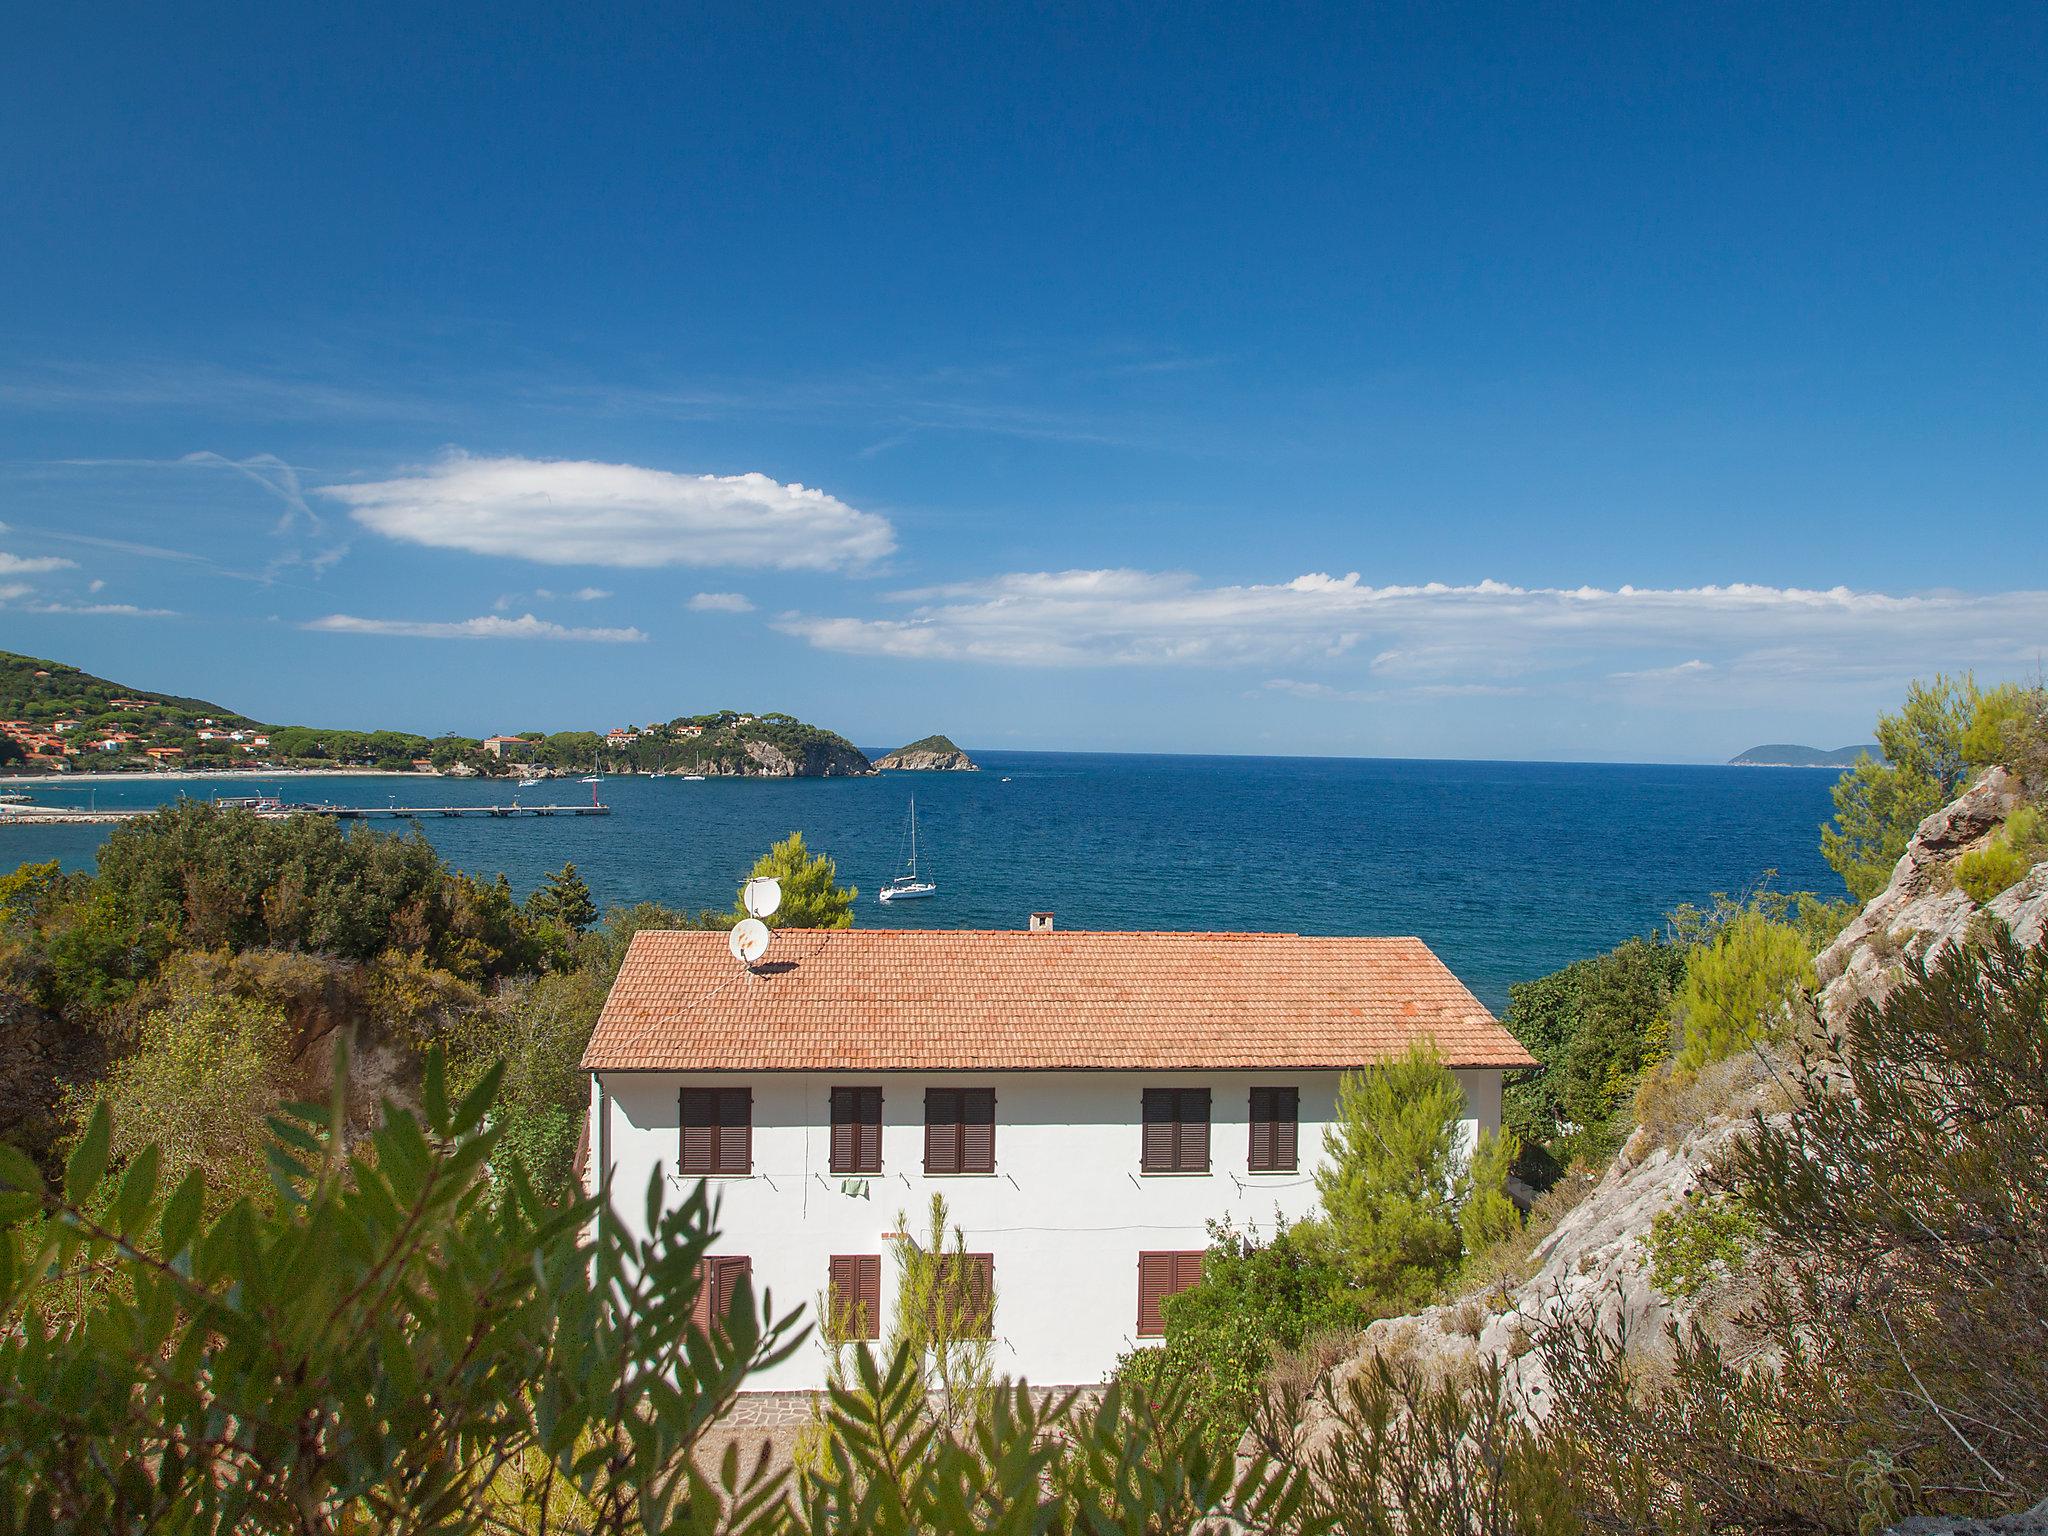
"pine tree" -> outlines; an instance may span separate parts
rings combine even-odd
[[[1462,1249],[1458,1212],[1469,1184],[1457,1143],[1463,1108],[1463,1092],[1425,1040],[1397,1060],[1343,1077],[1333,1123],[1325,1133],[1329,1157],[1315,1177],[1339,1252],[1370,1307],[1384,1314],[1420,1307],[1460,1262]]]
[[[1883,889],[1918,822],[1950,801],[1966,781],[1970,766],[1963,746],[1981,698],[1972,676],[1953,679],[1938,674],[1932,684],[1912,683],[1901,711],[1878,718],[1877,735],[1884,762],[1865,757],[1834,786],[1835,821],[1822,829],[1822,853],[1858,900],[1867,900]]]
[[[810,855],[801,832],[795,831],[774,846],[755,863],[749,878],[775,877],[781,884],[782,900],[773,920],[778,928],[846,928],[852,926],[857,888],[836,885],[836,864],[828,855]],[[747,915],[743,902],[736,897],[734,910],[739,918]]]
[[[599,914],[588,886],[571,861],[549,877],[547,883],[528,898],[526,909],[528,915],[539,920],[550,921],[576,932],[584,931],[597,920]]]

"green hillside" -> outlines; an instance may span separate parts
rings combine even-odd
[[[1831,750],[1802,745],[1777,743],[1760,745],[1738,755],[1730,760],[1731,765],[1751,766],[1852,767],[1860,757],[1867,755],[1879,761],[1883,761],[1883,753],[1876,744],[1853,745]]]
[[[61,719],[76,719],[82,727],[98,724],[114,726],[133,722],[138,712],[112,708],[114,699],[141,701],[152,707],[146,712],[187,721],[210,718],[235,727],[253,727],[259,723],[206,700],[169,695],[114,682],[60,662],[0,650],[0,718],[28,720],[38,725],[49,725]]]

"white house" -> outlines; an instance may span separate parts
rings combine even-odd
[[[783,1310],[829,1296],[884,1321],[894,1298],[890,1234],[921,1232],[932,1192],[942,1193],[973,1257],[968,1281],[993,1282],[997,1368],[1045,1387],[1102,1382],[1121,1353],[1159,1332],[1158,1301],[1196,1278],[1211,1217],[1271,1228],[1316,1209],[1314,1174],[1342,1072],[1391,1057],[1427,1037],[1464,1087],[1470,1128],[1498,1125],[1501,1073],[1533,1060],[1420,940],[1272,934],[1056,931],[1045,914],[1027,931],[784,930],[751,970],[732,959],[722,932],[643,931],[634,938],[582,1063],[591,1075],[589,1183],[608,1169],[624,1220],[639,1223],[654,1170],[677,1198],[699,1178],[711,1180],[721,1209],[710,1272],[721,1300],[742,1271]],[[824,1381],[823,1349],[806,1346],[753,1385],[766,1390],[817,1389]]]

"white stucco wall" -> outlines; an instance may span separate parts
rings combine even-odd
[[[1317,1208],[1312,1173],[1334,1105],[1338,1073],[1223,1073],[759,1074],[603,1073],[593,1079],[593,1166],[609,1157],[615,1202],[628,1225],[642,1222],[646,1184],[656,1166],[678,1199],[686,1186],[676,1172],[680,1087],[690,1083],[753,1089],[753,1173],[710,1180],[721,1205],[716,1253],[748,1255],[756,1291],[769,1290],[779,1311],[801,1304],[809,1316],[826,1284],[827,1259],[834,1254],[882,1254],[882,1316],[893,1307],[894,1268],[885,1239],[903,1213],[913,1233],[925,1231],[930,1193],[942,1192],[971,1252],[990,1252],[995,1264],[997,1369],[1046,1386],[1099,1383],[1137,1338],[1137,1256],[1141,1251],[1201,1249],[1207,1219],[1227,1216],[1270,1233],[1276,1209],[1297,1220]],[[947,1085],[994,1086],[997,1095],[996,1174],[927,1176],[922,1171],[924,1089]],[[1212,1092],[1211,1173],[1148,1176],[1138,1170],[1141,1090],[1159,1086],[1208,1087]],[[879,1081],[884,1088],[883,1165],[864,1199],[845,1195],[829,1166],[829,1091],[832,1085]],[[1254,1084],[1294,1084],[1300,1093],[1299,1172],[1249,1173],[1248,1089]],[[749,1385],[756,1390],[808,1389],[824,1384],[824,1356],[813,1341]],[[1458,1072],[1468,1105],[1467,1134],[1499,1124],[1500,1072]]]

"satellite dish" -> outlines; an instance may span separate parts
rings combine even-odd
[[[733,957],[750,968],[767,952],[772,936],[767,926],[756,918],[748,918],[738,923],[731,931],[729,937],[729,948]]]
[[[746,911],[754,918],[765,919],[774,914],[781,904],[782,894],[779,880],[772,877],[757,877],[747,881],[742,893],[742,901]]]

